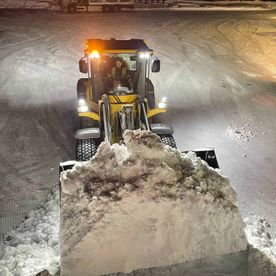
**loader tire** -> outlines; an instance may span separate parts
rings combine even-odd
[[[162,143],[165,145],[167,145],[173,148],[177,148],[176,145],[176,143],[174,137],[170,134],[165,134],[163,135],[159,135]]]
[[[89,160],[96,154],[97,150],[99,144],[96,139],[90,138],[88,139],[77,139],[76,146],[76,160],[79,161],[87,161]]]

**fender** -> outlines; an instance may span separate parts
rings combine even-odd
[[[156,115],[161,113],[165,113],[167,110],[168,109],[160,108],[155,108],[150,110],[149,110],[147,114],[147,117],[150,118]]]
[[[100,120],[99,116],[100,115],[96,113],[91,111],[92,112],[82,112],[78,113],[79,115],[79,116],[83,117],[87,117],[92,119],[98,121]]]

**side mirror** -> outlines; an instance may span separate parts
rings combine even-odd
[[[87,61],[83,59],[82,58],[79,62],[79,71],[82,73],[87,73],[88,71]]]
[[[154,73],[156,73],[160,71],[160,66],[161,64],[159,59],[157,58],[155,58],[152,63],[151,71]]]

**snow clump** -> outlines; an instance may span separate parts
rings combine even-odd
[[[38,209],[31,212],[24,222],[17,228],[8,232],[0,242],[0,276],[33,276],[46,269],[53,275],[58,271],[60,258],[59,255],[59,218],[60,214],[59,209],[59,190],[56,186],[50,195],[49,195],[46,202]]]

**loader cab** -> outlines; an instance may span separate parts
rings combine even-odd
[[[129,94],[133,93],[137,93],[136,87],[133,87],[133,82],[137,77],[137,72],[136,61],[133,54],[129,53],[110,53],[106,54],[102,54],[99,58],[92,58],[88,57],[89,71],[89,76],[93,84],[98,85],[98,87],[93,89],[100,89],[99,94],[108,94],[114,90],[116,90],[119,95]],[[117,81],[117,76],[115,76],[117,70],[123,74],[120,79],[120,83],[118,78],[117,85],[112,82],[116,79]]]
[[[151,108],[154,108],[155,104],[153,83],[150,80],[150,72],[160,72],[160,62],[157,58],[153,56],[153,51],[149,49],[143,40],[134,39],[123,41],[113,39],[109,40],[91,39],[86,42],[85,56],[80,60],[79,65],[80,72],[86,73],[91,87],[90,100],[96,102],[98,101],[103,94],[107,94],[114,88],[122,94],[137,94],[141,100],[148,96]],[[119,87],[112,87],[110,76],[115,63],[118,59],[122,61],[123,65],[127,69],[127,74],[131,81],[132,85],[119,85]]]
[[[76,152],[77,160],[85,161],[95,154],[95,150],[101,141],[107,141],[111,143],[119,143],[123,142],[123,133],[127,130],[141,129],[151,131],[157,134],[165,144],[169,144],[175,147],[175,142],[172,136],[173,130],[170,126],[160,123],[156,119],[158,114],[167,112],[166,98],[163,98],[156,106],[155,99],[154,86],[150,79],[150,72],[156,73],[160,71],[160,61],[153,55],[153,51],[149,48],[144,41],[140,39],[121,40],[109,39],[111,40],[91,39],[87,39],[84,53],[84,57],[80,59],[79,66],[80,72],[84,73],[88,76],[79,80],[77,85],[78,101],[78,113],[80,121],[80,128],[75,133],[75,137],[77,141]],[[114,71],[114,67],[118,68],[118,63],[120,68],[124,67],[124,71]]]
[[[150,78],[150,71],[154,72],[159,72],[160,68],[160,62],[157,58],[153,58],[150,53],[119,53],[113,52],[115,53],[108,54],[96,55],[95,53],[91,56],[85,57],[80,60],[79,64],[80,72],[88,74],[88,78],[90,79],[92,83],[98,82],[100,78],[102,87],[107,87],[102,93],[108,93],[108,84],[109,78],[112,72],[112,69],[116,67],[116,62],[121,60],[122,66],[126,69],[128,76],[132,81],[133,85],[132,89],[134,93],[145,92],[145,94],[147,89],[146,85],[146,81]]]

